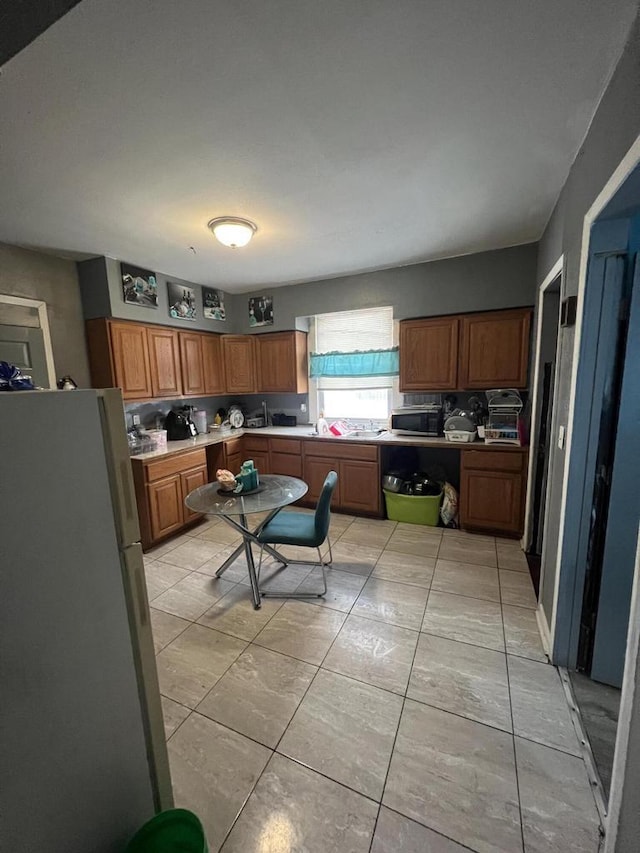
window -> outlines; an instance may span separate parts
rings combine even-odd
[[[327,419],[346,419],[358,422],[387,419],[393,404],[395,377],[391,375],[382,376],[378,375],[334,376],[321,375],[313,379],[316,391],[316,414],[322,412]],[[316,353],[360,353],[374,350],[390,350],[394,345],[393,311],[391,307],[385,307],[317,315],[314,319],[314,333],[311,337],[312,350]]]

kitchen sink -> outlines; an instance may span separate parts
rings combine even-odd
[[[353,437],[370,438],[374,438],[379,436],[384,430],[377,429],[373,430],[359,429],[350,431],[348,434],[340,437],[346,438]]]

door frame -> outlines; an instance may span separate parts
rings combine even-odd
[[[44,346],[48,380],[50,389],[56,389],[56,384],[55,369],[46,302],[39,300],[0,294],[0,303],[15,305],[31,308],[35,308],[38,312],[40,328],[43,334],[43,340]]]
[[[537,423],[541,403],[539,391],[540,369],[540,354],[542,338],[543,314],[543,306],[545,294],[558,277],[564,275],[564,253],[554,264],[539,286],[536,305],[536,335],[534,353],[534,363],[531,424],[533,442],[530,443],[529,451],[525,514],[525,526],[521,544],[524,550],[528,548],[533,522],[533,485],[535,470],[535,460],[537,453],[539,441],[539,431],[533,436],[533,431]],[[554,379],[552,398],[555,402],[556,397],[559,372],[556,368]],[[560,355],[561,345],[560,334],[558,334],[556,344],[556,366]],[[543,527],[546,523],[548,500],[545,506],[545,517],[543,521]],[[562,300],[562,282],[561,284],[560,303]],[[561,320],[558,316],[558,325]]]

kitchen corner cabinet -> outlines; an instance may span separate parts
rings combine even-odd
[[[124,400],[151,398],[153,393],[146,326],[142,325],[107,321],[103,319],[87,321],[87,339],[89,360],[93,387],[101,388],[110,387],[120,387]]]
[[[473,315],[463,315],[460,319],[460,358],[458,379],[460,388],[484,390],[492,388],[513,388],[522,389],[527,387],[531,310],[527,308],[482,313]]]
[[[200,514],[191,512],[184,504],[185,497],[192,491],[208,482],[206,451],[201,449],[146,462],[135,458],[131,460],[132,465],[140,525],[142,546],[146,550],[166,537],[175,533],[199,518]]]
[[[257,389],[256,380],[256,364],[254,335],[222,335],[222,343],[223,359],[225,375],[225,386],[228,394],[255,393]]]
[[[307,342],[307,334],[299,331],[288,331],[286,332],[260,334],[255,336],[256,356],[259,392],[267,393],[308,393]]]
[[[451,390],[458,388],[457,381],[459,331],[459,319],[455,316],[445,317],[401,321],[399,344],[400,370],[399,388],[401,392]]]
[[[149,361],[151,378],[152,396],[156,398],[165,398],[182,396],[182,385],[178,339],[178,332],[172,329],[157,327],[147,327],[146,331],[149,355]]]
[[[460,509],[462,529],[518,537],[523,534],[527,469],[527,451],[461,450]]]

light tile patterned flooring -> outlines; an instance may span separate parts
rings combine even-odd
[[[536,625],[535,598],[524,556],[515,542],[451,531],[333,515],[334,566],[328,573],[329,592],[323,600],[264,599],[261,611],[253,611],[244,562],[238,561],[218,580],[212,576],[238,541],[232,529],[218,520],[208,521],[145,556],[159,674],[176,804],[193,809],[204,822],[210,850],[226,853],[446,853],[469,850],[485,853],[597,853],[598,819],[580,749],[557,671],[546,662]],[[295,565],[279,573],[268,563],[264,584],[281,591],[318,589],[318,571]]]

